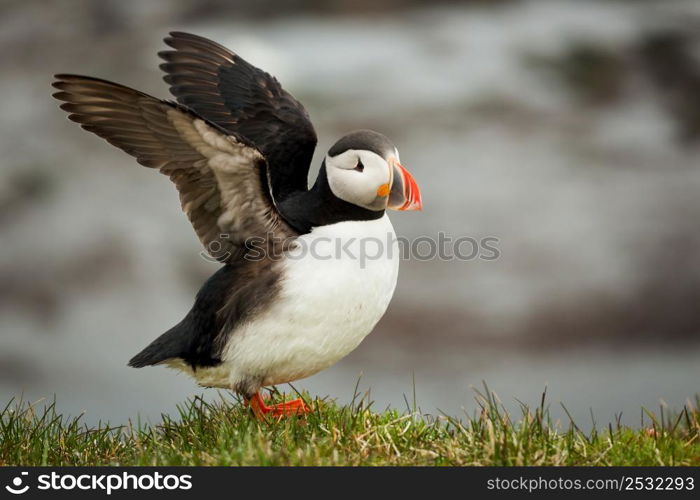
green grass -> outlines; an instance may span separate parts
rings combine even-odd
[[[521,414],[514,418],[507,413],[495,395],[487,390],[476,395],[481,411],[472,417],[463,419],[422,416],[412,410],[375,412],[364,399],[343,407],[329,400],[312,400],[314,411],[309,416],[268,422],[257,422],[245,407],[224,397],[213,403],[196,398],[182,405],[176,419],[166,416],[156,425],[130,423],[122,427],[99,426],[89,429],[77,418],[66,418],[56,412],[55,404],[40,406],[12,400],[0,414],[0,465],[696,465],[700,465],[700,413],[695,405],[686,407],[676,415],[646,413],[646,425],[639,430],[616,424],[584,433],[571,421],[563,428],[551,422],[544,395],[540,406],[533,409],[522,404]]]

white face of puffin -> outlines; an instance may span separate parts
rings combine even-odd
[[[386,159],[372,151],[356,149],[349,149],[335,156],[327,155],[325,159],[326,169],[329,185],[335,196],[345,201],[369,210],[380,211],[388,208],[398,210],[421,210],[421,197],[415,180],[399,162],[399,155],[396,149]]]

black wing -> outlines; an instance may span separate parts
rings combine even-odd
[[[174,103],[161,100],[127,87],[100,79],[74,75],[56,75],[57,81],[52,85],[59,90],[53,97],[65,102],[60,107],[68,112],[70,119],[136,158],[139,163],[147,167],[158,169],[172,180],[179,192],[181,204],[202,243],[211,255],[223,262],[238,258],[245,253],[247,241],[253,237],[262,242],[280,241],[284,245],[297,234],[279,216],[270,194],[267,178],[267,165],[261,153],[244,139],[231,135],[187,109]]]
[[[159,67],[167,73],[164,78],[178,102],[190,108],[203,117],[230,132],[241,135],[253,143],[264,154],[270,169],[270,180],[274,197],[279,202],[292,192],[308,189],[307,179],[309,168],[317,141],[316,133],[305,109],[294,97],[284,90],[275,78],[250,64],[224,47],[205,38],[183,32],[172,32],[164,42],[174,49],[158,53],[166,62]]]

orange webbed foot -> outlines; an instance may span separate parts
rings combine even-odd
[[[265,420],[267,415],[281,418],[282,417],[304,415],[311,412],[309,406],[300,398],[293,400],[267,406],[263,398],[260,393],[257,393],[247,402],[255,415],[260,420]]]
[[[273,405],[270,408],[270,413],[274,416],[281,416],[302,415],[310,413],[312,411],[301,398]]]

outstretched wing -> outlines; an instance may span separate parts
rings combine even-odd
[[[306,190],[309,167],[317,141],[316,133],[305,109],[294,97],[284,90],[275,78],[250,64],[224,47],[205,38],[183,32],[172,32],[164,42],[174,49],[158,53],[166,61],[160,66],[166,74],[164,78],[178,102],[190,108],[203,117],[230,132],[247,138],[262,152],[268,162],[273,195],[279,201],[294,191]]]
[[[150,168],[157,168],[174,182],[179,192],[183,211],[187,214],[201,242],[212,256],[223,262],[244,254],[247,240],[252,237],[263,238],[267,241],[286,241],[297,234],[280,218],[271,198],[267,178],[267,164],[260,151],[243,138],[228,133],[189,110],[172,102],[163,101],[125,86],[90,77],[60,74],[52,85],[59,90],[53,97],[65,102],[60,107],[68,112],[70,119],[136,158],[139,163]]]

